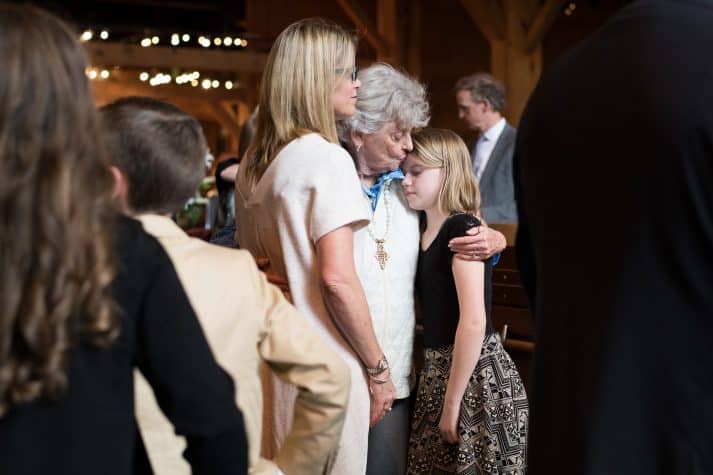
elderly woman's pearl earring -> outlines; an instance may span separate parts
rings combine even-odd
[[[356,147],[356,153],[358,154],[360,151],[362,147],[362,144],[358,144]]]

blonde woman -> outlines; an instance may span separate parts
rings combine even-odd
[[[405,177],[402,184],[409,206],[422,212],[425,225],[422,233],[415,287],[420,298],[424,326],[424,366],[421,373],[410,438],[407,474],[507,473],[513,475],[526,473],[526,444],[529,409],[524,387],[515,365],[504,349],[490,319],[492,263],[455,259],[448,242],[455,237],[464,236],[468,229],[479,226],[480,191],[473,175],[469,152],[463,141],[453,131],[426,128],[413,135],[414,151],[409,154],[404,164]]]
[[[396,393],[387,361],[375,335],[366,299],[354,267],[353,230],[368,224],[371,210],[361,197],[359,181],[351,156],[339,145],[335,121],[354,114],[359,82],[355,65],[356,41],[337,25],[318,19],[307,19],[292,24],[279,35],[270,53],[262,81],[256,134],[240,169],[236,183],[236,214],[238,243],[258,257],[269,257],[270,271],[287,279],[294,304],[346,361],[351,370],[351,389],[339,451],[332,474],[365,474],[369,425],[377,423],[390,409]],[[274,395],[271,411],[273,419],[265,427],[274,431],[274,444],[279,445],[291,424],[304,424],[299,420],[289,421],[295,389],[280,386],[273,379]]]

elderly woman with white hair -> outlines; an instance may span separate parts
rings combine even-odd
[[[340,137],[353,157],[362,187],[363,197],[372,210],[370,224],[354,233],[354,248],[356,269],[365,291],[377,338],[388,362],[389,372],[368,378],[370,386],[377,385],[391,377],[396,389],[396,399],[387,415],[369,431],[367,475],[405,474],[409,428],[409,395],[411,387],[412,357],[415,320],[414,285],[420,238],[418,214],[408,207],[400,184],[403,174],[399,167],[412,147],[411,130],[428,125],[429,107],[424,86],[386,64],[376,64],[360,72],[361,86],[359,90],[355,114],[340,123]],[[505,248],[505,237],[496,231],[484,228],[476,230],[477,235],[464,238],[466,243],[452,246],[459,258],[472,260],[488,258]]]

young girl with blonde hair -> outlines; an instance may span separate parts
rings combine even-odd
[[[529,409],[524,387],[513,361],[505,351],[490,319],[492,265],[490,261],[468,261],[455,258],[447,243],[453,238],[462,236],[472,227],[481,225],[478,213],[480,198],[467,147],[455,133],[442,129],[426,128],[413,135],[414,150],[403,163],[405,178],[402,183],[410,208],[423,212],[423,228],[416,281],[416,287],[421,303],[424,328],[424,365],[420,377],[409,445],[408,474],[437,473],[479,474],[488,473],[524,474],[526,470],[526,441]]]

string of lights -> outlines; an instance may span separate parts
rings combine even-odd
[[[111,40],[119,43],[134,44],[138,42],[138,46],[145,48],[170,45],[171,48],[198,47],[225,50],[242,50],[248,46],[248,40],[240,36],[234,35],[199,35],[188,33],[150,33],[142,35],[128,35],[123,32],[113,33],[109,28],[87,28],[79,36],[80,42],[105,41]],[[153,68],[143,71],[136,72],[140,82],[145,83],[152,87],[157,87],[169,84],[183,85],[204,90],[223,88],[228,91],[239,87],[239,83],[233,78],[216,78],[198,71],[157,71]],[[115,66],[111,67],[92,65],[86,69],[86,76],[93,81],[103,81],[114,77],[113,72],[121,68]],[[129,77],[123,74],[122,78],[131,77],[133,73],[129,73]]]
[[[160,71],[151,73],[147,71],[141,71],[138,75],[139,81],[147,84],[152,87],[156,87],[169,84],[184,85],[196,88],[200,87],[205,90],[224,88],[226,90],[232,90],[237,88],[241,85],[233,79],[216,79],[202,74],[198,71],[184,72],[170,72]],[[86,74],[90,80],[106,80],[112,77],[112,72],[110,68],[98,67],[87,67]],[[135,73],[127,72],[130,76]],[[115,67],[115,71],[121,68]]]
[[[149,47],[167,43],[174,47],[183,46],[190,46],[196,44],[204,48],[218,47],[227,48],[244,48],[248,46],[248,40],[238,36],[218,35],[220,36],[200,35],[193,42],[193,37],[188,33],[173,33],[164,36],[157,34],[144,36],[139,42],[140,46],[145,47]],[[79,38],[81,42],[86,42],[98,39],[102,41],[107,41],[110,37],[110,32],[106,29],[96,31],[92,29],[86,29],[81,34]]]
[[[90,80],[95,80],[99,79],[104,80],[108,79],[111,75],[110,71],[107,69],[92,67],[88,67],[85,72],[87,76]]]

